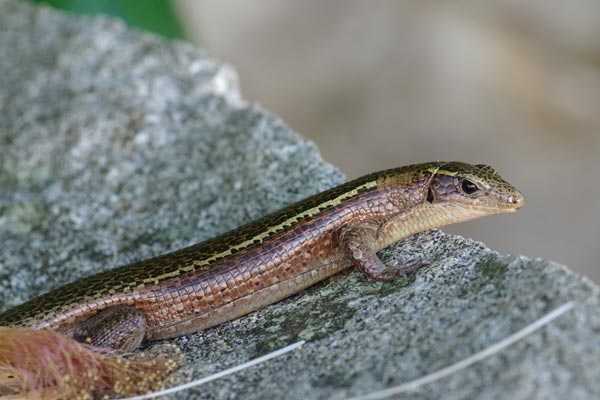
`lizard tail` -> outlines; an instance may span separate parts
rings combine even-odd
[[[166,357],[165,354],[152,356],[148,353],[120,354],[114,351],[97,348],[74,340],[53,331],[27,328],[0,327],[0,399],[14,398],[51,399],[76,398],[90,398],[109,395],[129,396],[159,389],[170,380],[168,378],[178,367],[182,357]]]

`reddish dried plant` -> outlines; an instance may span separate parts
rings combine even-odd
[[[164,348],[160,352],[152,351],[146,353],[122,354],[97,348],[76,341],[53,331],[24,328],[14,328],[0,327],[0,399],[16,398],[37,399],[88,399],[111,396],[129,396],[159,390],[172,381],[171,376],[181,363],[182,355],[171,348],[169,355]]]

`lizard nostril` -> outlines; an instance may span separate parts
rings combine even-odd
[[[524,199],[522,195],[517,195],[519,196],[509,196],[508,199],[507,198],[509,204],[517,205],[520,204],[524,203]]]

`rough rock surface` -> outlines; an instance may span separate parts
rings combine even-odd
[[[76,18],[16,1],[0,0],[0,277],[0,311],[85,274],[176,249],[215,235],[342,181],[344,176],[321,159],[314,145],[290,131],[281,121],[260,108],[242,102],[234,70],[185,43],[170,43],[156,37],[127,29],[122,23],[102,18]],[[600,396],[599,287],[552,262],[497,254],[479,243],[434,231],[408,239],[383,252],[385,262],[396,264],[418,252],[431,265],[395,283],[375,283],[354,272],[339,275],[283,302],[205,332],[175,340],[186,353],[185,379],[208,375],[299,340],[308,342],[298,351],[224,379],[172,396],[179,399],[345,398],[362,395],[413,380],[483,350],[569,300],[576,304],[570,311],[514,345],[478,363],[400,397],[424,399],[501,399],[586,399]]]

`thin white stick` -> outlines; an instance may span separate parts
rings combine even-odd
[[[119,400],[144,400],[166,395],[185,390],[194,387],[199,386],[211,381],[219,379],[264,362],[285,354],[303,345],[306,341],[300,341],[270,353],[234,367],[227,369],[209,376],[192,381],[188,383],[163,390],[133,397],[116,399]]]
[[[574,307],[574,302],[568,302],[545,315],[522,329],[491,346],[465,359],[422,377],[394,387],[350,399],[351,400],[374,400],[386,398],[398,394],[414,390],[424,385],[435,381],[455,373],[496,353],[526,337],[549,323]]]

